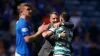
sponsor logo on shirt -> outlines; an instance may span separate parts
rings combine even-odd
[[[27,32],[28,30],[28,28],[22,28],[22,32]]]

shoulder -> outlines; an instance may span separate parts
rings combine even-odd
[[[17,26],[23,27],[21,26],[26,26],[27,24],[27,22],[25,20],[21,19],[20,19],[16,22]]]
[[[64,22],[64,24],[69,24],[74,25],[72,22]]]
[[[27,21],[25,19],[21,19],[20,21],[21,25],[23,25],[27,24]]]
[[[71,22],[64,22],[64,26],[70,28],[71,30],[74,26],[75,25]]]

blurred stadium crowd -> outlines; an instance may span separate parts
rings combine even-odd
[[[57,11],[55,12],[60,13],[62,11],[67,11],[71,16],[70,21],[74,23],[74,29],[73,27],[74,36],[72,42],[73,42],[72,45],[74,49],[74,51],[75,51],[73,55],[76,56],[100,56],[100,18],[99,20],[100,16],[100,1],[98,0],[0,0],[0,56],[14,56],[15,48],[15,26],[16,22],[18,19],[17,7],[20,3],[24,2],[28,2],[32,3],[32,4],[34,8],[33,15],[32,13],[32,18],[31,20],[33,24],[33,28],[35,31],[36,33],[38,26],[44,21],[42,20],[47,20],[48,18],[49,12],[53,11]],[[37,54],[39,50],[44,42],[43,42],[44,40],[41,36],[40,38],[35,41],[34,40],[33,47],[35,50],[36,54]]]

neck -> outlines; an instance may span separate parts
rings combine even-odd
[[[29,21],[29,17],[24,16],[26,15],[22,15],[18,18],[23,18],[28,21]]]
[[[19,15],[21,16],[18,18],[22,18],[26,19],[27,18],[23,15]]]

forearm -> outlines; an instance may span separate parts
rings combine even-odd
[[[49,37],[55,32],[56,28],[55,27],[51,27],[50,29],[49,27],[49,30],[42,33],[42,35],[44,38],[48,38]]]
[[[37,38],[42,34],[38,32],[34,34],[29,36],[25,36],[24,38],[27,43],[31,41],[32,40],[36,39]]]
[[[50,41],[51,40],[55,40],[58,36],[58,34],[54,34],[52,35],[47,38],[44,38]]]
[[[47,38],[53,34],[53,32],[51,31],[45,31],[47,32],[43,32],[42,36],[45,38]]]
[[[71,30],[74,26],[74,24],[70,22],[64,22],[63,24],[64,26],[70,28]]]

